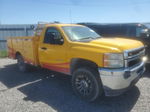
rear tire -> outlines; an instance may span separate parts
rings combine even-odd
[[[29,70],[29,65],[25,63],[23,57],[20,55],[18,55],[17,58],[17,63],[19,71],[24,72],[30,71]]]
[[[98,72],[96,70],[89,68],[81,68],[77,69],[73,74],[72,79],[72,86],[74,91],[76,95],[85,100],[89,102],[91,102],[95,100],[100,96],[103,94],[103,90],[102,85]]]

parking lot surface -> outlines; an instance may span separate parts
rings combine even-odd
[[[70,77],[68,76],[43,69],[36,69],[34,68],[31,72],[27,73],[23,73],[19,72],[16,66],[16,61],[9,59],[5,58],[7,59],[0,59],[0,112],[129,112],[127,111],[136,112],[150,112],[150,74],[148,70],[150,68],[147,64],[147,70],[139,81],[133,88],[122,95],[121,96],[113,97],[105,97],[96,101],[92,103],[90,103],[83,101],[79,98],[75,96],[72,90],[71,86]]]

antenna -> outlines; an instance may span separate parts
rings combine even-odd
[[[70,5],[69,12],[69,16],[70,22],[72,25],[72,12],[71,7]]]

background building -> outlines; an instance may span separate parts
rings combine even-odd
[[[0,24],[0,51],[8,49],[7,48],[7,44],[6,46],[7,38],[11,37],[14,38],[12,37],[25,36],[32,36],[34,33],[34,29],[35,25],[33,24],[18,24],[14,25],[16,24],[13,25],[9,24],[11,25],[7,24],[6,25],[4,24]]]

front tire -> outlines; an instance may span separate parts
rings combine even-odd
[[[91,102],[95,100],[100,96],[102,95],[103,91],[101,82],[98,72],[96,70],[89,68],[81,68],[77,69],[73,74],[72,79],[72,86],[74,91],[76,95],[87,101]]]

